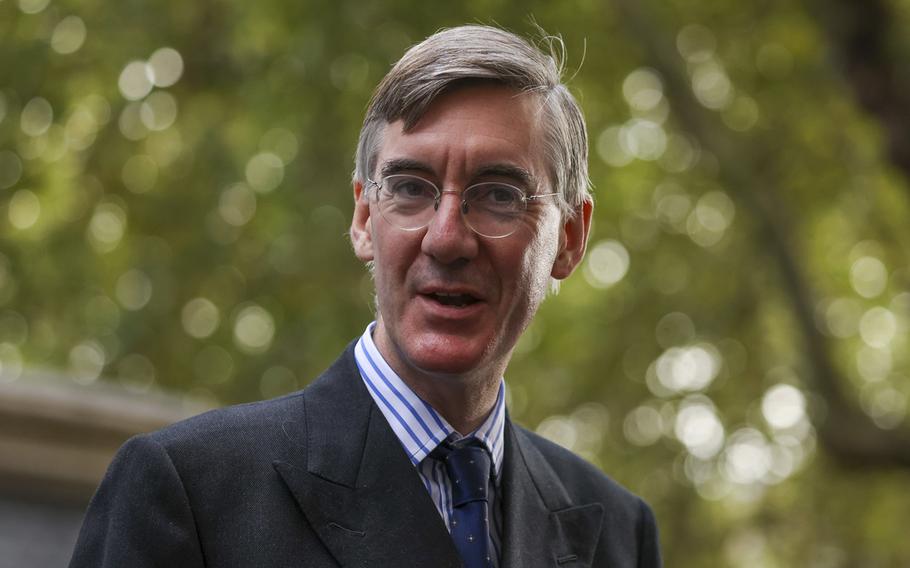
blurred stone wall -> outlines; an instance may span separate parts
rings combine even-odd
[[[100,382],[87,386],[78,385],[67,377],[50,373],[24,372],[15,377],[0,375],[0,568],[37,568],[66,566],[79,530],[84,510],[115,452],[124,441],[138,433],[150,431],[202,411],[204,407],[173,396],[132,392],[116,385]]]

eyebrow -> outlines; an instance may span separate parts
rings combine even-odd
[[[521,167],[509,164],[496,163],[483,166],[475,172],[475,176],[497,176],[509,178],[517,182],[525,188],[532,188],[536,187],[536,179],[534,175],[526,169]]]
[[[508,178],[527,188],[537,187],[537,178],[526,169],[515,165],[503,163],[493,163],[479,167],[471,176],[474,177],[495,176]],[[408,158],[396,158],[383,163],[379,171],[382,177],[408,172],[420,172],[431,176],[435,174],[434,169],[424,162]]]
[[[434,173],[432,168],[425,163],[417,160],[405,158],[399,158],[390,160],[384,163],[380,170],[381,177],[384,177],[404,172],[411,172],[416,171],[431,175]]]

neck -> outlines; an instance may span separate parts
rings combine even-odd
[[[404,374],[396,369],[403,381],[419,396],[433,407],[450,424],[462,435],[466,435],[476,430],[484,421],[493,409],[498,395],[501,373],[484,377],[456,375],[430,375],[419,373],[419,378],[411,374]]]

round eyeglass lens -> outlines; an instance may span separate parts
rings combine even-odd
[[[463,214],[470,227],[477,233],[487,237],[500,238],[512,234],[516,229],[525,208],[525,200],[524,193],[516,187],[500,183],[480,183],[466,189],[463,196],[464,203]]]
[[[415,176],[403,175],[392,175],[385,178],[378,193],[378,204],[380,212],[387,221],[396,227],[406,230],[419,230],[428,224],[434,213],[438,190],[431,182]]]

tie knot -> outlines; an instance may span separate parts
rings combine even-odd
[[[488,452],[476,438],[472,438],[451,444],[445,442],[439,446],[436,453],[443,462],[452,484],[453,506],[458,507],[466,503],[474,501],[487,501],[487,495],[491,466],[491,460]]]

